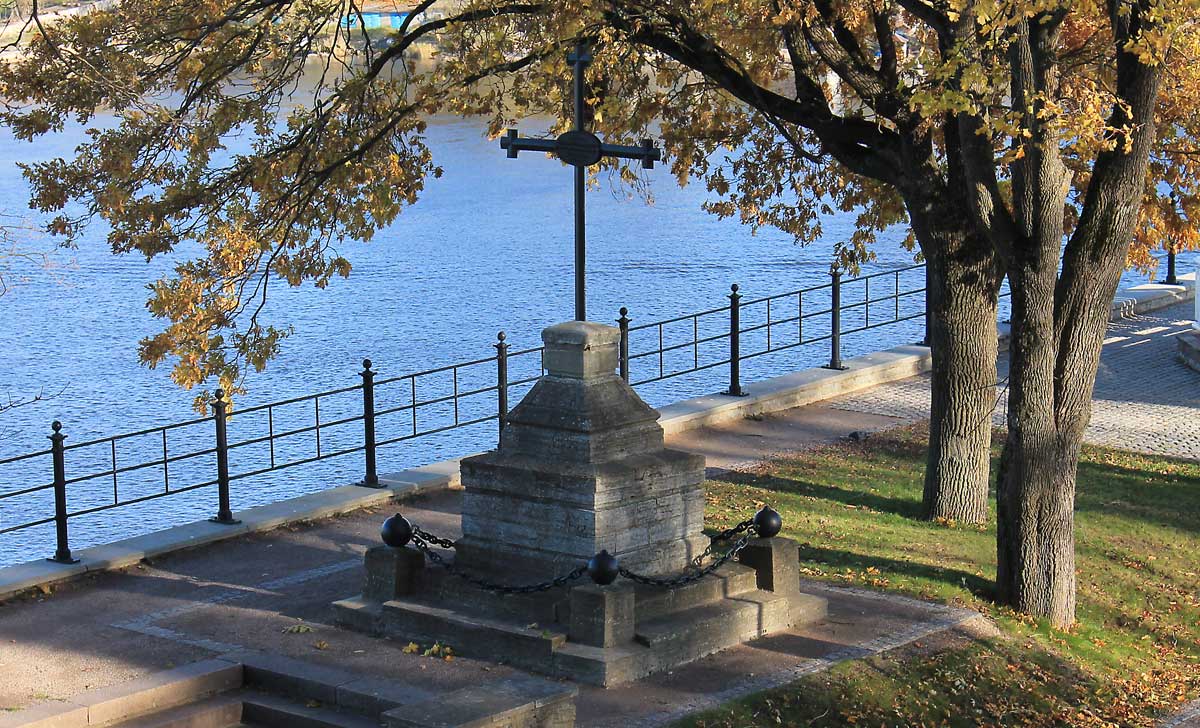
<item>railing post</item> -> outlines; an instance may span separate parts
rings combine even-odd
[[[622,306],[619,311],[620,315],[618,321],[620,333],[619,354],[619,372],[621,377],[627,384],[630,380],[629,363],[629,329],[630,319],[628,316],[628,309]]]
[[[56,543],[56,551],[54,557],[48,560],[58,563],[67,564],[78,563],[78,559],[73,558],[68,544],[68,521],[66,487],[64,441],[67,436],[61,433],[62,423],[56,420],[52,424],[53,433],[48,438],[51,442],[51,449],[53,465],[53,483],[55,507]]]
[[[381,487],[377,473],[376,462],[376,440],[375,429],[374,378],[375,373],[371,370],[372,364],[371,359],[363,359],[363,371],[359,373],[362,378],[363,398],[364,445],[365,465],[365,475],[360,485],[367,487]]]
[[[216,443],[217,477],[219,506],[217,516],[209,520],[213,522],[228,525],[237,524],[241,522],[233,517],[230,506],[227,428],[227,404],[224,391],[219,388],[214,394],[213,402]]]
[[[830,362],[825,368],[836,370],[843,370],[848,368],[842,364],[840,344],[841,283],[841,275],[839,270],[835,268],[831,271],[832,286],[831,291],[831,355]]]
[[[730,303],[730,384],[726,394],[730,396],[746,396],[740,385],[740,303],[739,285],[735,283],[731,287],[731,292],[728,296]]]
[[[1168,285],[1179,285],[1176,273],[1176,255],[1174,243],[1168,243],[1168,269],[1166,278],[1164,283]]]
[[[508,350],[505,333],[502,331],[498,333],[496,346],[497,354],[496,358],[497,364],[498,421],[500,433],[502,432],[507,422],[508,414],[508,368],[507,364]]]

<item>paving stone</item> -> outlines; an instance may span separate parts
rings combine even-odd
[[[1152,454],[1200,460],[1200,417],[1195,416],[1200,403],[1200,375],[1187,367],[1177,356],[1176,336],[1191,330],[1192,303],[1184,303],[1154,312],[1138,314],[1111,322],[1101,355],[1093,396],[1092,416],[1084,438],[1088,443]],[[929,417],[929,374],[925,374],[875,387],[868,392],[840,397],[827,403],[832,408],[894,417],[915,422]],[[1006,352],[998,360],[997,404],[991,418],[997,427],[1005,424],[1008,364]]]

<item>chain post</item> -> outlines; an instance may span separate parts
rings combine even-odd
[[[1167,257],[1168,266],[1167,275],[1164,283],[1168,285],[1180,285],[1176,273],[1176,252],[1174,243],[1168,243],[1168,259]]]
[[[212,404],[214,411],[214,419],[216,439],[217,477],[219,507],[217,516],[209,520],[216,523],[227,525],[237,524],[241,522],[233,517],[230,506],[228,453],[227,428],[227,408],[228,404],[225,399],[225,392],[219,388],[214,394]]]
[[[731,292],[728,296],[730,303],[730,342],[729,346],[730,354],[730,384],[726,394],[730,396],[746,396],[740,385],[740,302],[741,296],[738,284],[734,283],[731,287]]]
[[[497,351],[496,359],[497,365],[498,418],[499,430],[502,434],[508,418],[508,352],[509,346],[506,342],[506,333],[502,331],[497,334],[497,343],[494,345]]]
[[[375,412],[374,395],[374,379],[375,373],[371,370],[372,364],[371,359],[363,359],[363,371],[359,373],[362,378],[365,470],[365,475],[360,485],[366,487],[381,487],[377,473],[376,456]]]
[[[53,483],[55,507],[56,543],[56,551],[54,557],[48,560],[62,564],[76,564],[79,560],[73,557],[68,544],[68,521],[65,464],[65,451],[64,442],[67,436],[61,433],[62,423],[56,420],[52,424],[52,434],[48,436],[50,440],[53,465]]]
[[[631,320],[628,316],[628,309],[622,306],[619,311],[620,317],[618,321],[620,333],[619,356],[619,370],[621,378],[627,383],[630,381],[629,342],[629,325]]]
[[[830,363],[823,368],[838,370],[844,370],[848,367],[843,365],[841,358],[840,333],[841,325],[841,271],[835,268],[831,272],[832,285],[831,292],[831,354]]]

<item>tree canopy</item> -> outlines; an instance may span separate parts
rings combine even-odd
[[[588,112],[601,133],[629,143],[651,131],[660,138],[678,181],[699,180],[710,190],[709,212],[785,231],[801,242],[821,236],[819,214],[837,209],[858,214],[857,231],[839,249],[836,265],[850,268],[868,258],[876,232],[905,221],[930,265],[935,395],[926,497],[929,515],[986,516],[988,419],[994,388],[996,294],[1006,275],[1014,291],[1009,433],[1000,478],[1000,596],[1021,608],[1067,624],[1074,610],[1070,544],[1038,541],[1071,532],[1074,470],[1111,297],[1125,263],[1151,266],[1150,251],[1165,244],[1196,246],[1198,48],[1197,0],[636,0],[419,2],[395,30],[370,36],[356,0],[122,0],[111,7],[44,25],[31,16],[21,55],[0,68],[5,121],[24,139],[114,114],[116,121],[93,130],[74,158],[28,165],[36,207],[55,216],[50,230],[72,240],[97,216],[110,223],[113,250],[156,256],[192,241],[204,251],[154,286],[149,306],[166,328],[143,342],[141,356],[151,366],[173,359],[175,381],[188,387],[215,378],[231,389],[247,367],[264,367],[287,332],[258,323],[273,281],[326,285],[352,268],[335,250],[341,239],[367,240],[419,198],[425,178],[441,173],[424,139],[424,119],[437,112],[483,116],[491,136],[527,114],[551,114],[564,131],[571,117],[566,53],[580,39],[593,45]],[[417,64],[410,54],[424,42],[437,48],[434,64]],[[610,164],[630,184],[639,184],[635,171]]]

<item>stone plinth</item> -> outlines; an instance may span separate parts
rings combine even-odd
[[[615,372],[618,358],[619,330],[586,321],[552,326],[543,332],[546,373],[511,412],[497,450],[462,461],[463,505],[463,537],[456,546],[460,565],[487,573],[519,574],[527,578],[549,579],[579,565],[604,548],[628,568],[651,574],[678,571],[705,548],[708,540],[702,535],[704,458],[665,448],[657,414]]]

